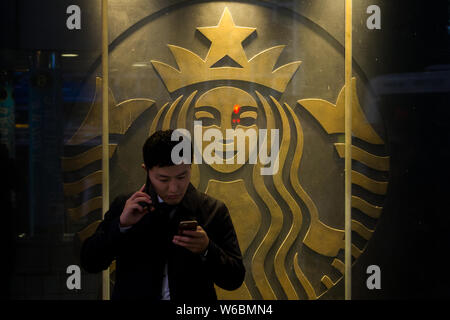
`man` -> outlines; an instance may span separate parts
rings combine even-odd
[[[147,181],[157,195],[155,200],[145,192],[145,185],[130,196],[120,196],[115,199],[95,233],[84,241],[81,250],[81,265],[87,272],[99,272],[108,268],[112,261],[116,259],[116,279],[112,299],[184,300],[209,301],[217,299],[214,284],[226,290],[235,290],[243,283],[245,272],[241,253],[235,231],[227,208],[224,203],[196,190],[190,183],[191,165],[183,163],[176,165],[172,162],[171,156],[172,148],[179,142],[171,140],[172,130],[157,132],[147,139],[143,147],[144,169],[147,175]],[[179,222],[196,220],[198,224],[196,230],[185,230],[178,234]]]

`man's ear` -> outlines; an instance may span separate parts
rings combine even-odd
[[[144,163],[142,163],[141,166],[145,171],[147,171],[146,167]]]

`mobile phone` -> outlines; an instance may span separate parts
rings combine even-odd
[[[152,185],[147,171],[147,176],[145,185],[144,192],[150,196],[152,202],[151,206],[152,206],[156,209],[157,209],[159,201],[158,200],[157,195]],[[145,208],[149,206],[149,204],[145,202],[139,202],[139,206],[140,204],[142,208]]]
[[[191,221],[182,221],[179,223],[178,230],[178,234],[182,234],[182,231],[186,230],[195,231],[197,230],[198,222],[194,220],[189,220]]]

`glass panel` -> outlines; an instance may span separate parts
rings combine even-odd
[[[360,104],[368,121],[382,139],[383,144],[370,144],[356,136],[353,140],[353,145],[368,152],[370,156],[364,162],[360,150],[354,152],[353,170],[365,176],[354,176],[352,196],[366,199],[372,206],[368,206],[358,199],[352,213],[354,219],[359,221],[367,230],[356,224],[353,230],[352,243],[359,248],[366,248],[353,266],[353,297],[357,299],[436,298],[446,294],[444,288],[450,281],[444,276],[439,276],[439,257],[448,249],[448,241],[443,235],[448,233],[448,217],[446,205],[438,199],[446,198],[445,185],[447,178],[448,153],[442,152],[437,156],[437,150],[447,150],[449,144],[447,119],[449,112],[448,104],[449,56],[449,0],[431,4],[421,1],[411,1],[408,5],[383,1],[354,1],[354,18],[353,65],[355,73],[362,75],[357,90]],[[431,275],[441,280],[437,281],[429,280]],[[366,241],[364,234],[370,236],[370,241]],[[377,161],[369,164],[371,158]]]
[[[101,279],[96,275],[85,274],[79,267],[79,255],[74,249],[74,238],[76,233],[89,222],[102,218],[99,209],[87,215],[74,208],[81,206],[87,194],[78,190],[77,183],[86,172],[98,164],[83,163],[73,159],[89,145],[89,141],[79,145],[70,145],[69,140],[79,127],[85,112],[89,107],[96,87],[89,79],[93,65],[100,63],[100,10],[99,1],[76,1],[76,6],[70,1],[1,1],[2,31],[1,68],[2,76],[1,89],[7,93],[7,99],[1,99],[2,166],[7,177],[2,178],[2,203],[7,204],[2,209],[2,215],[8,218],[4,223],[5,236],[2,240],[2,252],[8,255],[2,259],[2,272],[9,281],[7,290],[2,288],[2,294],[13,299],[97,299],[101,297],[98,285]],[[88,191],[95,194],[102,187],[93,185]],[[8,158],[8,164],[4,167],[3,158]],[[3,110],[7,110],[7,117],[3,117]],[[3,243],[8,250],[3,250]]]

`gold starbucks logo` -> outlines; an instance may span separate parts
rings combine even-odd
[[[305,153],[305,143],[315,143],[305,139],[304,129],[305,119],[299,115],[299,110],[305,110],[321,128],[319,134],[328,137],[328,149],[335,153],[335,163],[328,163],[330,167],[344,163],[344,125],[345,85],[334,103],[319,98],[301,99],[293,107],[279,98],[302,64],[299,60],[274,68],[285,46],[279,45],[264,50],[249,59],[242,44],[257,28],[236,26],[229,10],[225,8],[216,26],[196,28],[211,42],[207,55],[204,59],[188,49],[170,44],[169,48],[176,62],[176,67],[160,61],[150,60],[167,91],[175,98],[159,107],[149,125],[149,135],[159,129],[186,129],[199,140],[197,157],[212,155],[217,161],[211,162],[199,161],[192,163],[192,183],[199,189],[225,202],[230,211],[242,251],[247,272],[244,284],[237,290],[231,292],[216,288],[220,299],[318,299],[343,278],[344,230],[325,222],[344,218],[344,210],[320,210],[318,204],[339,194],[323,194],[315,199],[305,186],[315,184],[304,180],[305,173],[302,169],[302,160],[321,158],[321,154]],[[384,196],[387,191],[387,182],[377,178],[376,172],[389,172],[389,156],[372,153],[370,146],[383,146],[384,142],[367,120],[356,93],[356,80],[352,79],[353,135],[359,143],[352,146],[352,159],[357,165],[352,172],[352,185],[364,191],[352,197],[352,207],[356,213],[352,222],[352,230],[358,240],[352,244],[353,262],[361,255],[374,231],[365,224],[364,216],[375,221],[380,217],[383,208],[372,203],[367,195]],[[159,104],[149,99],[132,99],[117,103],[110,89],[110,132],[124,135],[142,112]],[[102,80],[97,78],[97,91],[89,111],[80,127],[67,144],[71,146],[81,145],[100,135],[101,115],[100,93]],[[101,158],[100,146],[95,146],[80,154],[63,159],[63,167],[67,174]],[[102,171],[96,170],[77,181],[64,184],[66,196],[72,197],[101,182]],[[101,197],[92,197],[67,212],[72,220],[77,221],[101,206]],[[228,139],[227,130],[239,131],[244,138],[245,147],[236,152],[236,139]],[[250,157],[260,145],[265,147],[266,160],[251,161]],[[250,132],[270,132],[278,129],[279,136],[256,135],[256,143],[251,143]],[[214,140],[204,135],[212,128],[222,137]],[[316,184],[317,189],[330,190],[324,186],[330,182],[320,178]],[[279,166],[269,175],[260,174],[262,169],[275,165]],[[111,145],[110,157],[114,157],[118,145]],[[278,139],[278,148],[274,149],[273,139]],[[177,94],[181,89],[188,94]],[[344,178],[342,173],[342,190],[344,185]]]

